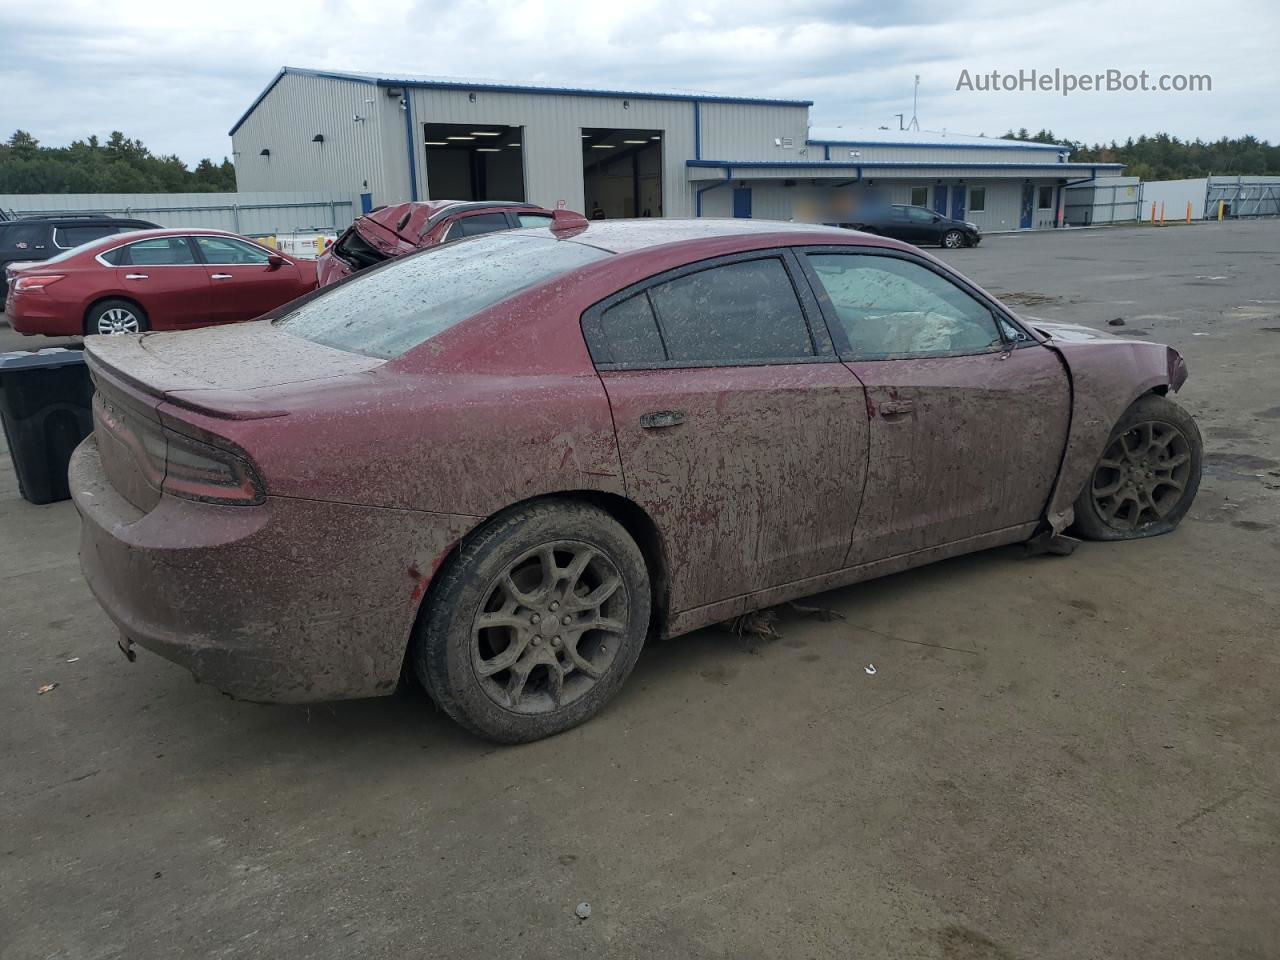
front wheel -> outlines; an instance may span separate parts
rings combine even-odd
[[[506,744],[529,741],[564,731],[592,717],[613,696],[634,667],[649,628],[650,584],[644,557],[624,528],[601,508],[565,499],[529,504],[494,518],[472,535],[439,574],[414,637],[413,661],[416,672],[436,704],[469,731]]]
[[[1145,395],[1133,404],[1117,422],[1091,477],[1075,503],[1075,531],[1093,540],[1122,540],[1155,536],[1172,531],[1187,513],[1197,493],[1201,475],[1203,443],[1195,420],[1174,401],[1158,395]]]
[[[957,230],[950,230],[945,233],[941,240],[941,246],[947,249],[957,249],[965,246],[965,239],[963,233]]]

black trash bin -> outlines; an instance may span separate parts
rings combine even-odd
[[[70,498],[67,473],[70,456],[74,449],[92,430],[92,384],[82,351],[58,347],[31,352],[0,353],[0,416],[22,496],[32,503],[43,504]]]

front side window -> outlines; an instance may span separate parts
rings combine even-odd
[[[270,255],[267,251],[238,239],[209,236],[195,237],[196,242],[207,265],[241,265],[266,264]]]
[[[185,237],[177,236],[170,236],[142,240],[124,247],[123,259],[117,262],[133,266],[155,266],[195,264],[195,258]]]
[[[1050,186],[1042,186],[1038,188],[1038,209],[1053,209],[1053,188]]]
[[[545,214],[535,214],[519,213],[517,216],[521,227],[548,227],[552,224],[553,220],[552,216]]]
[[[275,322],[279,328],[295,336],[340,349],[388,359],[399,356],[476,313],[533,286],[612,255],[600,249],[535,234],[504,233],[407,256],[334,286]]]
[[[926,206],[928,202],[928,187],[911,187],[910,202],[912,206]]]
[[[953,283],[917,263],[892,257],[857,254],[812,254],[806,256],[830,300],[854,358],[877,359],[974,354],[1000,349],[1003,344],[990,309]]]
[[[979,188],[975,187],[970,189],[969,194],[969,203],[968,208],[971,213],[985,212],[985,188]]]
[[[669,362],[722,364],[738,362],[785,361],[814,356],[815,352],[802,309],[782,259],[772,257],[717,266],[649,287],[649,297],[656,312]]]
[[[908,210],[909,219],[914,222],[921,223],[931,223],[934,219],[934,214],[928,210],[918,207],[910,207]]]

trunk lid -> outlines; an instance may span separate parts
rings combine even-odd
[[[90,367],[96,375],[123,382],[138,398],[149,397],[157,404],[164,401],[230,420],[284,415],[287,411],[273,409],[261,393],[281,386],[366,372],[382,365],[385,361],[315,343],[283,332],[266,320],[179,332],[87,338],[85,348]]]

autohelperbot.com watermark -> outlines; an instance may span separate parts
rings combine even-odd
[[[962,69],[954,89],[975,92],[1052,92],[1067,96],[1077,92],[1129,93],[1148,92],[1205,93],[1212,91],[1212,76],[1207,74],[1155,73],[1145,70],[1134,72],[1114,68],[1092,73],[1077,73],[1055,68],[1051,71],[1031,68],[1005,72],[995,70],[979,72]]]

